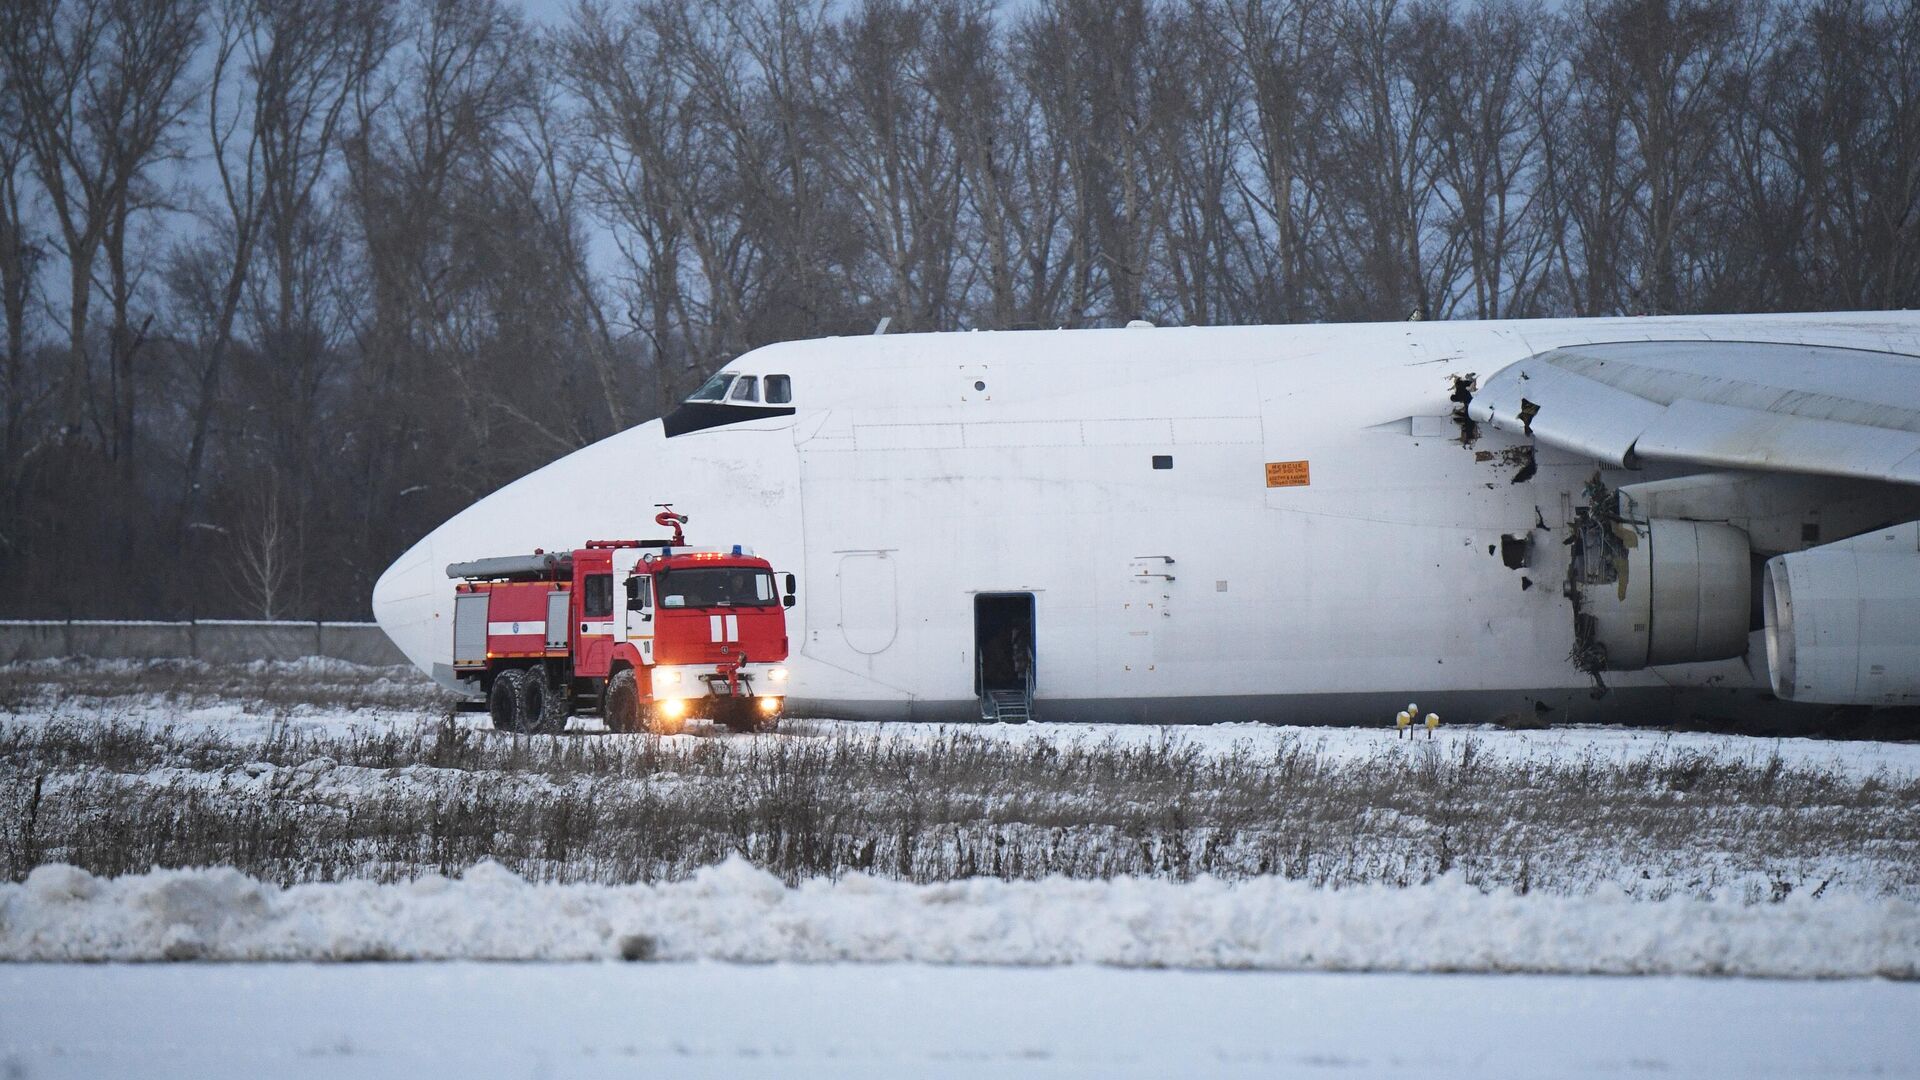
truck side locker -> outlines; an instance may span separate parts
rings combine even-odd
[[[455,599],[453,660],[455,667],[473,666],[484,667],[487,661],[487,641],[489,592],[485,590],[459,593]]]
[[[545,646],[548,651],[566,651],[569,645],[570,613],[570,595],[567,591],[558,590],[547,593]]]

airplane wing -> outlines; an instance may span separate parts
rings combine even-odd
[[[1920,356],[1819,345],[1726,341],[1634,341],[1563,347],[1540,353],[1500,369],[1475,392],[1467,409],[1470,418],[1615,465],[1631,467],[1641,460],[1673,461],[1719,467],[1839,476],[1920,485]]]

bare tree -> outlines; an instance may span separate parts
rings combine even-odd
[[[601,214],[614,228],[613,237],[627,266],[631,322],[649,343],[656,380],[655,408],[661,411],[691,387],[689,369],[708,348],[703,326],[696,326],[682,267],[690,258],[710,267],[719,262],[716,246],[695,231],[706,218],[699,209],[697,154],[700,128],[686,82],[667,60],[670,44],[687,36],[685,24],[672,10],[636,9],[629,20],[619,22],[606,8],[589,3],[579,9],[573,26],[559,37],[557,66],[583,105],[584,175]],[[723,288],[718,299],[735,318],[740,305],[731,290]]]
[[[1405,318],[1411,313],[1433,313],[1439,284],[1452,280],[1455,254],[1435,227],[1438,205],[1434,195],[1437,154],[1432,143],[1432,96],[1414,81],[1410,57],[1413,32],[1402,0],[1355,0],[1336,11],[1330,28],[1343,92],[1339,107],[1332,112],[1323,166],[1330,172],[1327,241],[1335,254],[1328,268],[1342,300],[1328,309],[1337,318]]]
[[[1039,152],[1029,141],[1009,136],[1021,122],[990,4],[983,0],[955,0],[926,8],[922,63],[917,76],[950,146],[955,205],[951,241],[953,263],[952,301],[973,324],[1002,329],[1022,321],[1018,255],[1022,228],[1045,226],[1018,207],[1021,157]]]
[[[503,151],[514,113],[527,104],[528,69],[512,55],[524,31],[520,21],[491,0],[438,0],[414,12],[405,43],[379,94],[360,97],[358,124],[348,152],[353,211],[365,253],[369,309],[358,316],[359,335],[379,359],[369,374],[374,385],[388,385],[401,401],[448,393],[483,445],[501,414],[494,404],[515,388],[500,384],[477,366],[476,349],[493,321],[469,286],[492,268],[473,262],[462,240],[485,243],[489,236],[466,231],[493,202],[496,156]],[[565,438],[548,433],[556,450],[568,445]]]
[[[0,85],[0,316],[5,322],[4,368],[0,368],[0,385],[4,390],[4,431],[0,436],[5,465],[0,465],[0,490],[8,505],[27,455],[27,351],[30,339],[29,306],[42,253],[33,237],[28,206],[26,149],[21,133],[18,103],[12,94]]]
[[[269,474],[248,500],[240,528],[233,534],[231,563],[234,573],[229,579],[238,599],[253,617],[271,620],[287,615],[290,586],[299,557],[298,545],[284,513],[278,476]]]
[[[675,402],[713,367],[765,341],[864,330],[884,313],[904,328],[1053,326],[1145,316],[1199,323],[1677,311],[1920,306],[1920,6],[1900,0],[892,0],[588,0],[552,29],[521,19],[504,0],[16,0],[0,21],[0,423],[0,596],[21,615],[214,613],[361,615],[373,574],[426,529],[502,482]],[[194,227],[150,243],[182,184],[161,166],[178,154],[207,161]],[[66,573],[77,551],[100,573]],[[143,514],[183,529],[134,529]]]
[[[849,294],[864,254],[851,202],[830,176],[822,141],[831,137],[827,120],[828,100],[820,90],[827,79],[827,0],[763,0],[757,3],[705,0],[706,42],[733,51],[740,80],[731,84],[712,78],[702,80],[703,100],[716,127],[716,147],[745,175],[739,189],[741,218],[763,254],[747,278],[751,304],[739,349],[785,338],[848,330],[873,312],[870,305]],[[711,47],[691,54],[711,75],[720,75],[719,50]]]
[[[1591,268],[1612,281],[1608,301],[1637,311],[1672,312],[1684,310],[1684,233],[1701,219],[1709,172],[1723,145],[1722,84],[1727,68],[1744,55],[1737,42],[1754,15],[1746,0],[1592,0],[1575,15],[1575,72],[1586,107],[1578,113],[1589,153],[1582,189],[1568,197],[1598,203],[1604,215],[1583,230],[1589,242],[1628,233],[1635,257],[1628,263],[1616,239],[1600,240],[1614,266]]]
[[[1318,295],[1325,287],[1318,242],[1325,201],[1317,147],[1338,93],[1327,27],[1329,0],[1227,0],[1209,10],[1208,23],[1246,82],[1250,105],[1239,140],[1252,164],[1243,170],[1238,184],[1250,207],[1248,227],[1252,249],[1249,287],[1258,298],[1252,316],[1263,321],[1294,321],[1313,317],[1322,308]]]
[[[1192,325],[1253,320],[1260,305],[1247,286],[1247,203],[1241,196],[1241,136],[1246,124],[1247,80],[1234,65],[1215,62],[1212,21],[1195,11],[1173,11],[1162,16],[1156,36],[1156,57],[1150,104],[1151,151],[1164,175],[1154,206],[1163,247],[1150,288],[1181,322]]]
[[[1073,323],[1096,316],[1121,321],[1145,315],[1145,285],[1157,223],[1150,209],[1166,179],[1150,151],[1152,100],[1152,16],[1145,0],[1108,4],[1090,0],[1051,0],[1036,7],[1021,21],[1014,44],[1023,86],[1034,101],[1045,138],[1061,149],[1070,213],[1065,222],[1066,295],[1060,299],[1060,316]]]
[[[582,160],[586,155],[576,125],[572,123],[561,100],[564,92],[557,83],[542,83],[526,114],[523,138],[529,149],[526,167],[519,172],[526,182],[521,198],[546,209],[542,219],[548,227],[543,244],[554,251],[558,267],[563,271],[569,321],[585,346],[596,379],[611,431],[628,427],[634,394],[627,384],[625,366],[632,358],[622,347],[607,308],[606,291],[594,276],[583,228],[588,181]],[[582,424],[583,433],[596,430],[592,424]]]
[[[943,112],[934,88],[942,60],[936,53],[934,10],[927,4],[874,0],[828,31],[830,53],[827,163],[832,184],[852,198],[867,247],[880,265],[876,281],[861,286],[900,329],[948,329],[959,312],[954,288],[963,173],[950,123],[957,119]]]
[[[1449,254],[1445,266],[1462,268],[1435,282],[1436,315],[1451,315],[1463,301],[1468,314],[1481,319],[1528,312],[1540,293],[1546,253],[1536,208],[1541,200],[1537,173],[1540,132],[1529,112],[1536,90],[1530,83],[1543,76],[1540,45],[1544,17],[1538,8],[1510,0],[1487,0],[1458,12],[1443,4],[1420,5],[1410,11],[1407,43],[1414,86],[1430,99],[1431,152],[1435,163],[1433,197],[1439,201]]]
[[[167,279],[183,325],[179,328],[194,369],[191,380],[190,431],[183,469],[179,519],[182,530],[195,520],[202,499],[201,474],[221,380],[233,342],[236,317],[251,267],[260,217],[260,154],[264,131],[258,118],[259,94],[248,94],[245,67],[256,51],[261,25],[259,6],[249,0],[224,0],[217,12],[212,65],[205,110],[211,162],[218,180],[218,208],[208,213],[211,236],[202,243],[180,246],[172,258]]]
[[[1630,140],[1625,128],[1623,96],[1605,88],[1580,51],[1583,47],[1574,21],[1562,18],[1556,25],[1554,47],[1565,70],[1565,94],[1537,97],[1533,120],[1542,138],[1542,182],[1550,200],[1554,251],[1565,309],[1580,316],[1616,314],[1638,308],[1630,298],[1633,255],[1639,243],[1632,204],[1639,182],[1633,168]]]
[[[314,192],[323,181],[350,102],[357,98],[384,54],[390,29],[385,0],[329,0],[292,5],[256,0],[255,31],[247,45],[254,95],[254,125],[258,132],[260,162],[261,238],[271,283],[258,300],[269,352],[278,352],[280,362],[300,366],[315,363],[308,322],[311,302],[298,294],[311,283],[300,249],[311,241],[318,225]],[[317,377],[309,370],[300,370],[297,382],[309,385]]]
[[[1732,106],[1738,152],[1727,172],[1738,178],[1744,215],[1734,236],[1754,236],[1758,249],[1745,264],[1758,272],[1739,283],[1738,298],[1761,304],[1856,308],[1899,306],[1920,291],[1920,58],[1920,8],[1887,0],[1825,0],[1791,12]]]
[[[116,391],[111,406],[111,449],[132,467],[133,391],[131,366],[136,345],[129,312],[131,290],[125,252],[130,219],[151,197],[140,186],[148,169],[169,150],[166,138],[188,102],[180,80],[198,42],[200,6],[195,0],[23,0],[0,26],[0,53],[20,106],[21,130],[44,194],[57,222],[69,268],[69,357],[60,413],[68,438],[80,436],[89,377],[88,320],[97,259],[106,248],[113,314],[110,365]]]
[[[357,128],[347,143],[348,182],[337,210],[353,227],[337,261],[353,270],[338,283],[351,297],[351,332],[328,352],[342,367],[332,398],[315,400],[329,412],[347,497],[316,500],[312,534],[344,539],[350,558],[338,572],[358,588],[370,584],[377,555],[405,542],[418,521],[452,513],[481,493],[612,430],[625,416],[625,372],[588,265],[573,174],[578,135],[556,130],[561,118],[541,87],[544,51],[522,48],[530,31],[511,10],[490,0],[446,0],[414,9],[381,78],[357,108]]]

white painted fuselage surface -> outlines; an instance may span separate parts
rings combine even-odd
[[[725,370],[792,376],[793,411],[668,436],[652,421],[583,449],[483,499],[427,536],[386,571],[374,591],[375,617],[416,665],[444,675],[451,647],[449,562],[649,534],[654,502],[690,514],[689,540],[704,545],[747,544],[800,579],[799,605],[789,613],[795,711],[859,717],[959,719],[976,715],[974,598],[983,592],[1033,595],[1036,699],[1042,719],[1374,719],[1415,698],[1477,721],[1537,703],[1594,719],[1588,678],[1570,662],[1574,625],[1564,596],[1566,526],[1596,464],[1487,426],[1472,433],[1456,418],[1455,378],[1488,373],[1546,349],[1599,341],[1739,339],[1920,352],[1920,314],[1865,314],[902,335],[793,342],[751,351]],[[1610,675],[1615,707],[1680,685],[1733,695],[1766,686],[1765,672],[1739,660]],[[1526,543],[1524,566],[1510,566],[1503,538]]]

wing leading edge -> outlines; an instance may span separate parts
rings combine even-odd
[[[1920,356],[1831,346],[1737,341],[1636,341],[1565,347],[1536,354],[1500,370],[1475,392],[1468,409],[1470,418],[1605,462],[1629,468],[1646,459],[1720,467],[1852,477],[1920,485]]]

